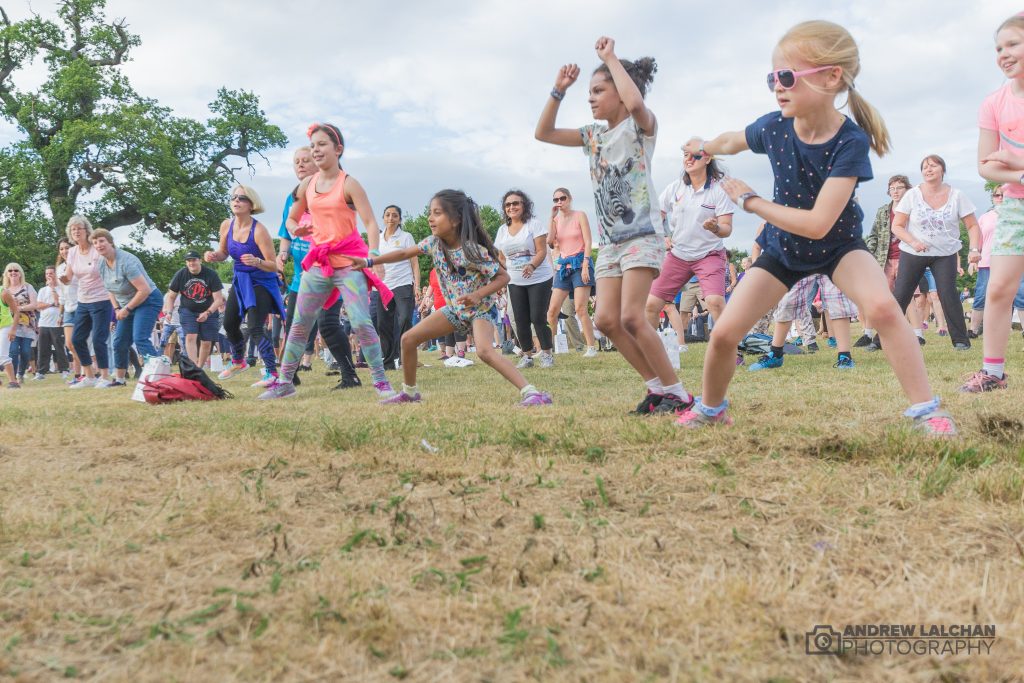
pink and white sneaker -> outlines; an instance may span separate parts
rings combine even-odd
[[[933,437],[953,437],[957,435],[958,431],[951,415],[945,411],[935,410],[915,418],[914,419],[914,429]]]
[[[552,399],[549,393],[542,392],[528,394],[519,404],[520,407],[528,407],[552,404]]]
[[[247,362],[243,360],[241,364],[231,364],[218,374],[218,378],[224,380],[229,379],[242,372],[250,368]]]
[[[421,396],[418,392],[412,395],[406,393],[402,391],[388,398],[383,399],[379,401],[380,404],[393,405],[409,403],[419,403],[421,400]]]
[[[734,424],[732,418],[727,415],[727,408],[723,410],[716,416],[709,416],[699,409],[698,405],[694,405],[682,413],[676,421],[676,424],[689,429],[695,429],[718,425],[724,425],[726,426]]]
[[[384,380],[384,381],[374,383],[374,387],[378,394],[378,398],[383,402],[394,397],[398,394],[392,387],[388,381]]]

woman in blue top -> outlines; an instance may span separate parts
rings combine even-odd
[[[111,233],[104,229],[95,229],[90,236],[90,241],[101,258],[99,266],[100,276],[113,304],[117,322],[113,340],[113,355],[116,378],[110,383],[111,387],[125,386],[125,380],[132,343],[143,358],[160,355],[152,341],[153,328],[163,305],[163,296],[136,256],[115,246]]]
[[[278,285],[278,267],[270,232],[253,217],[264,210],[262,201],[252,188],[240,185],[233,188],[230,205],[233,218],[223,221],[220,227],[220,242],[217,250],[205,252],[204,257],[205,262],[219,262],[231,257],[233,261],[234,276],[224,312],[224,329],[231,346],[232,364],[218,376],[225,380],[249,368],[245,358],[245,347],[241,326],[243,315],[251,336],[270,375],[276,377],[277,362],[272,343],[266,336],[264,327],[267,316],[273,313],[284,317],[286,312]]]
[[[861,238],[863,213],[854,196],[858,182],[873,177],[868,156],[870,147],[881,156],[889,151],[889,135],[879,114],[853,87],[860,68],[858,47],[845,28],[824,20],[799,23],[784,35],[774,50],[772,70],[766,78],[781,110],[763,116],[742,131],[725,133],[710,141],[690,140],[683,149],[693,154],[734,154],[748,149],[768,156],[776,179],[773,201],[760,197],[741,181],[729,179],[723,185],[733,202],[767,221],[757,240],[763,252],[736,290],[712,333],[703,372],[704,395],[678,419],[679,424],[692,428],[728,422],[726,392],[735,370],[735,349],[752,325],[798,281],[812,274],[825,273],[875,325],[882,338],[887,357],[912,405],[904,414],[914,420],[915,427],[931,435],[950,436],[957,432],[951,416],[939,410],[939,399],[931,393],[923,360],[912,331],[889,289],[885,276]],[[835,108],[835,98],[844,92],[857,125]]]
[[[353,361],[350,341],[341,324],[342,299],[338,299],[333,305],[320,311],[310,331],[299,370],[309,370],[318,331],[339,367],[341,379],[334,389],[343,389],[361,386]],[[280,240],[277,262],[279,271],[283,273],[287,261],[292,258],[294,271],[286,299],[286,311],[284,334],[286,339],[293,322],[296,304],[303,271],[301,264],[311,246],[309,240],[299,236],[292,236],[286,225],[289,213],[295,200],[294,191],[287,196],[278,236]],[[317,169],[308,146],[296,148],[293,159],[293,167],[299,182],[316,173]],[[299,221],[301,226],[310,225],[311,220],[307,211]]]

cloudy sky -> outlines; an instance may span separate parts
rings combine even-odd
[[[776,40],[793,24],[806,19],[829,19],[848,27],[861,47],[862,68],[856,88],[883,113],[894,141],[895,151],[884,159],[872,158],[875,180],[860,187],[859,195],[869,217],[885,200],[885,180],[900,171],[919,183],[918,161],[934,152],[948,160],[948,182],[968,193],[982,212],[990,206],[975,168],[978,104],[1004,81],[994,61],[993,31],[1006,16],[1021,8],[999,1],[921,0],[843,2],[794,0],[770,3],[726,0],[714,3],[583,0],[499,2],[307,2],[294,6],[268,0],[241,2],[108,0],[107,18],[124,18],[143,41],[124,70],[138,91],[185,115],[204,119],[218,86],[249,89],[259,94],[269,119],[286,131],[292,147],[302,144],[307,123],[318,120],[339,124],[346,138],[345,168],[363,183],[378,214],[391,202],[417,214],[441,187],[463,188],[481,203],[497,205],[504,190],[520,186],[547,208],[553,187],[566,185],[577,198],[577,207],[592,213],[590,180],[581,150],[548,146],[533,140],[534,127],[560,64],[577,61],[586,74],[599,64],[593,48],[597,36],[612,35],[620,58],[654,56],[660,67],[647,101],[661,124],[653,171],[658,188],[679,175],[681,143],[694,134],[706,137],[743,127],[775,107],[764,80]],[[245,182],[257,188],[268,207],[266,221],[276,227],[285,196],[294,184],[290,149],[276,152]],[[766,159],[747,153],[725,160],[730,172],[766,195],[773,184]],[[583,76],[563,102],[558,124],[575,127],[591,121]],[[757,221],[741,213],[729,245],[748,249]],[[26,0],[0,0],[13,19],[25,18],[30,10]],[[17,137],[12,125],[0,121],[0,145]],[[47,15],[50,3],[34,1],[33,9]]]

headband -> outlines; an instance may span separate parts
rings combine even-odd
[[[336,142],[340,147],[343,144],[340,139],[338,134],[332,126],[328,124],[323,124],[318,122],[314,122],[307,128],[307,137],[311,138],[312,134],[318,129],[322,130],[326,129],[331,136],[335,138]]]

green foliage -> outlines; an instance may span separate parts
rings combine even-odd
[[[183,245],[207,243],[215,234],[220,221],[226,215],[225,200],[238,170],[252,167],[252,159],[287,143],[282,130],[268,122],[256,94],[221,88],[210,105],[211,117],[205,123],[173,115],[170,109],[136,93],[120,70],[141,38],[128,32],[124,21],[108,22],[104,15],[105,0],[61,0],[55,22],[38,16],[12,24],[4,13],[0,20],[0,117],[15,125],[22,137],[0,151],[0,215],[6,244],[12,244],[31,281],[40,282],[44,265],[54,261],[57,238],[72,213],[85,213],[96,227],[137,226],[132,236],[139,241],[148,230],[157,229],[169,240]],[[34,90],[21,89],[15,81],[38,59],[46,63],[46,79]],[[147,267],[161,267],[145,258],[155,252],[140,250]]]

